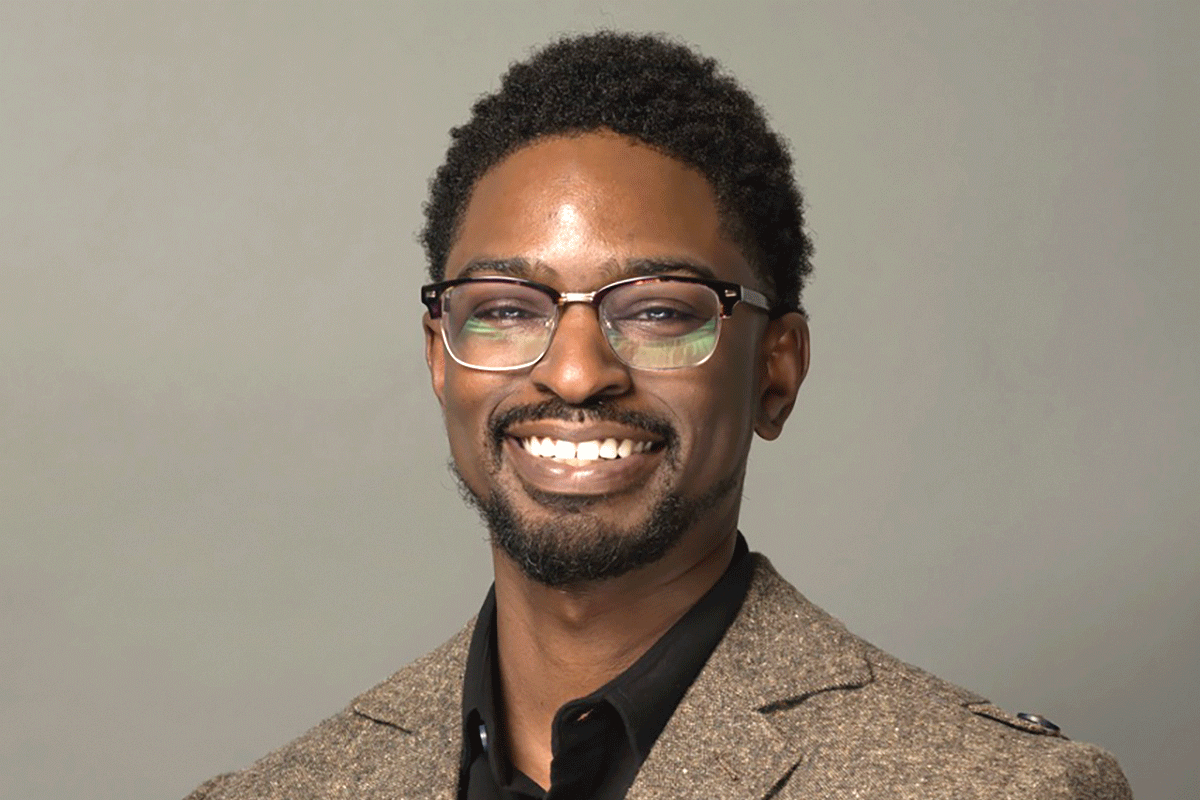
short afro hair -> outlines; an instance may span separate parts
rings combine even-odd
[[[466,124],[453,128],[446,160],[432,178],[421,239],[427,255],[431,281],[444,279],[446,261],[476,182],[491,168],[518,149],[544,137],[606,130],[631,137],[698,170],[710,182],[731,237],[764,281],[776,314],[800,309],[800,292],[811,269],[812,242],[804,230],[803,201],[792,175],[792,162],[785,142],[771,130],[757,102],[712,60],[661,36],[606,31],[559,39],[508,69],[497,92],[478,99]]]

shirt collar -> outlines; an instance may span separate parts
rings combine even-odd
[[[607,701],[619,714],[639,760],[644,760],[675,709],[736,616],[746,596],[755,569],[745,538],[739,532],[734,554],[723,576],[635,663],[595,692],[566,704],[555,719],[573,707],[588,708]],[[511,768],[498,732],[497,691],[498,683],[495,632],[495,593],[493,585],[482,604],[469,649],[463,685],[463,769],[484,749],[499,781],[507,781]],[[479,732],[483,724],[487,739],[486,748]]]

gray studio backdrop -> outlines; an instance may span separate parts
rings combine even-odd
[[[608,26],[673,32],[722,60],[762,101],[793,147],[819,250],[812,290],[813,367],[786,435],[754,450],[742,529],[809,596],[886,649],[1017,710],[1036,711],[1117,753],[1141,799],[1196,796],[1199,716],[1200,319],[1197,5],[1115,2],[775,3],[5,3],[0,6],[0,792],[5,799],[179,798],[209,774],[241,766],[288,740],[459,627],[480,603],[490,577],[484,535],[445,471],[446,448],[422,361],[417,292],[424,264],[414,238],[426,183],[454,126],[511,61],[556,33]]]

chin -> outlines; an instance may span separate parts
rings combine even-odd
[[[480,512],[493,544],[533,582],[555,588],[609,580],[662,560],[682,541],[704,515],[735,491],[740,482],[732,475],[698,498],[689,499],[667,492],[639,507],[649,510],[641,521],[631,523],[606,519],[602,501],[613,499],[607,495],[527,494],[540,510],[552,513],[522,513],[504,490],[494,489],[485,499],[469,489],[454,469],[465,497]]]

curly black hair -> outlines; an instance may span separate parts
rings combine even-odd
[[[766,284],[775,313],[800,309],[800,292],[811,269],[812,242],[804,230],[803,201],[792,174],[792,161],[784,141],[770,129],[763,113],[752,96],[721,70],[717,62],[662,36],[605,31],[559,39],[508,69],[497,92],[478,99],[466,124],[454,128],[445,161],[432,178],[421,239],[427,255],[431,281],[443,280],[447,258],[476,181],[488,170],[520,147],[544,137],[606,129],[635,139],[700,171],[713,187],[727,230]]]

